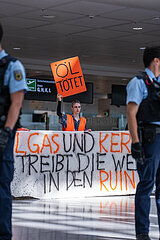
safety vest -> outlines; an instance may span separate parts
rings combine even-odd
[[[155,80],[152,81],[146,73],[147,72],[143,72],[140,76],[137,76],[138,79],[143,79],[148,91],[148,95],[147,98],[142,101],[139,107],[137,115],[137,122],[140,123],[141,123],[160,122],[160,83],[159,83]]]
[[[75,131],[74,121],[72,115],[66,114],[67,118],[67,127],[65,128],[64,129],[62,125],[62,131]],[[85,130],[86,120],[84,117],[80,117],[80,121],[78,129],[78,131],[84,131]]]
[[[12,60],[14,63],[17,59],[14,58],[8,55],[0,59],[0,128],[4,126],[8,113],[9,108],[11,104],[10,94],[9,92],[9,88],[8,86],[4,86],[4,76],[9,64]],[[19,117],[16,124],[16,127],[19,123]]]

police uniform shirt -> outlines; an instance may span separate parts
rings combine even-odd
[[[26,79],[25,70],[22,64],[19,60],[14,61],[16,62],[11,61],[9,64],[4,76],[4,85],[9,87],[10,94],[23,90],[26,92],[28,88],[27,86]],[[6,50],[2,50],[0,53],[0,59],[8,55],[5,51]]]
[[[127,105],[130,102],[134,102],[139,106],[142,101],[142,100],[146,98],[148,94],[148,91],[143,79],[139,79],[136,77],[135,77],[128,83],[127,88]],[[151,71],[147,68],[146,67],[145,71],[147,74],[151,79],[155,79],[157,81],[156,77],[155,76],[152,71]],[[160,83],[160,78],[158,80]]]
[[[126,104],[130,103],[128,102],[133,102],[137,104],[139,106],[143,99],[145,99],[148,95],[148,91],[143,79],[138,79],[137,77],[133,77],[135,78],[131,79],[127,86],[126,91],[127,89],[127,99]],[[151,79],[155,79],[157,81],[156,77],[150,69],[146,68],[145,71],[150,78]],[[158,79],[158,82],[160,82],[160,76]],[[156,121],[156,124],[160,124],[159,122],[157,123]]]

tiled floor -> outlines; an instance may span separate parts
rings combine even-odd
[[[135,239],[134,228],[134,196],[124,196],[122,197],[109,197],[93,198],[71,199],[34,200],[19,200],[13,201],[13,240],[90,240],[119,239],[117,240],[126,239]],[[152,195],[151,202],[150,235],[153,240],[158,239],[158,229],[156,211],[154,198]]]

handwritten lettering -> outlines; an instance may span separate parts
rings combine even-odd
[[[109,194],[114,195],[135,193],[136,184],[138,180],[136,169],[136,164],[130,153],[131,138],[128,132],[53,132],[30,131],[28,132],[17,132],[15,142],[15,178],[13,182],[13,191],[20,193],[31,197],[34,192],[34,197],[45,196],[53,197],[65,195],[69,196],[74,193],[75,196],[99,196]]]

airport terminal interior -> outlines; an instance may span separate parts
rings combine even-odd
[[[57,92],[50,64],[56,62],[78,56],[87,89],[86,96],[83,92],[78,95],[81,101],[82,107],[81,115],[87,119],[88,128],[94,131],[122,131],[126,129],[126,86],[129,80],[144,70],[142,59],[144,49],[148,46],[160,45],[160,0],[154,0],[68,0],[0,0],[0,21],[3,25],[4,35],[2,46],[9,54],[17,58],[24,64],[29,91],[26,93],[22,108],[21,123],[23,127],[31,130],[62,131],[57,114]],[[26,197],[13,199],[13,240],[61,240],[71,240],[135,239],[134,226],[134,194],[125,196],[110,196],[106,195],[102,197],[68,198],[39,199]],[[151,199],[150,237],[154,240],[158,239],[158,228],[154,195]],[[62,113],[71,113],[71,101],[64,98],[62,102]]]
[[[5,30],[5,34],[3,42],[3,47],[12,55],[20,59],[24,64],[28,79],[54,81],[50,66],[50,63],[77,56],[79,57],[84,78],[86,83],[92,83],[93,99],[88,103],[82,103],[82,115],[87,118],[89,127],[94,130],[103,130],[124,129],[126,124],[125,91],[117,91],[117,87],[120,85],[126,86],[129,80],[136,74],[143,70],[142,58],[143,50],[146,46],[158,45],[159,41],[159,26],[160,22],[159,5],[159,1],[155,0],[151,3],[150,1],[110,0],[29,0],[8,0],[6,1],[0,1],[0,18]],[[40,82],[35,91],[34,99],[28,96],[24,102],[22,120],[24,127],[31,129],[47,129],[60,130],[61,126],[59,125],[56,113],[56,99],[53,101],[46,100],[43,92],[46,87],[45,82]],[[49,121],[46,124],[44,119],[34,119],[33,114],[45,114]],[[70,112],[70,104],[64,102],[62,112]]]

